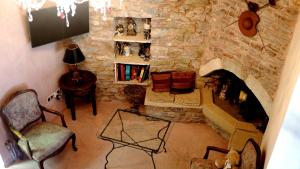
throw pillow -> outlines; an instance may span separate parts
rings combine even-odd
[[[171,79],[171,72],[167,71],[169,72],[151,72],[151,76],[153,84],[153,86],[152,90],[156,92],[168,92],[170,91]]]
[[[187,93],[193,92],[193,91],[195,87],[195,82],[196,74],[194,71],[191,71],[187,72],[171,72],[171,85],[170,92],[174,94]]]

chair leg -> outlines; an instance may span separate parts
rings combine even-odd
[[[43,160],[38,162],[39,169],[44,169],[43,163],[45,162]]]
[[[74,151],[77,151],[76,142],[76,135],[74,133],[72,136],[72,147]]]

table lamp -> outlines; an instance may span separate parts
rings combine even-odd
[[[81,79],[79,72],[77,67],[78,65],[79,64],[85,60],[85,58],[83,54],[77,44],[70,44],[67,48],[65,52],[64,59],[63,57],[63,62],[68,64],[70,65],[74,65],[73,70],[70,71],[73,71],[73,75],[72,80],[73,81],[76,83],[80,81]]]

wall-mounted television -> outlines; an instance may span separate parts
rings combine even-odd
[[[69,22],[69,27],[66,26],[66,20],[61,18],[57,16],[57,8],[55,7],[44,8],[37,11],[32,11],[33,21],[29,23],[29,27],[31,42],[32,47],[37,47],[49,43],[67,38],[89,32],[89,6],[88,2],[81,3],[83,4],[78,4],[76,10],[76,14],[72,17],[70,12],[68,16]]]

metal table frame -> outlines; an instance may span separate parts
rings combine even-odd
[[[171,121],[166,120],[152,117],[150,116],[144,115],[140,113],[135,110],[129,109],[117,109],[116,111],[110,120],[101,133],[98,137],[104,140],[110,141],[113,145],[112,149],[109,152],[106,156],[106,158],[105,169],[107,169],[108,160],[108,156],[112,153],[114,149],[116,149],[124,147],[131,147],[137,149],[139,149],[143,151],[151,157],[154,168],[155,169],[156,169],[156,166],[153,157],[154,152],[155,154],[160,153],[159,149],[163,148],[164,152],[166,152],[165,144],[166,144],[165,138],[171,123]],[[148,139],[146,140],[139,141],[135,141],[125,130],[122,118],[121,112],[125,112],[134,114],[138,116],[143,116],[152,120],[163,121],[167,122],[167,125],[158,130],[157,135],[157,137]],[[122,130],[120,132],[121,139],[119,140],[112,138],[104,136],[103,135],[107,128],[115,117],[117,115],[118,115],[122,126]],[[154,149],[142,146],[138,143],[140,143],[149,141],[157,139],[161,140],[159,147],[156,149]],[[127,135],[128,137],[133,143],[130,143],[123,140],[123,133]],[[161,139],[160,137],[161,132],[165,129],[165,133],[163,135]]]

